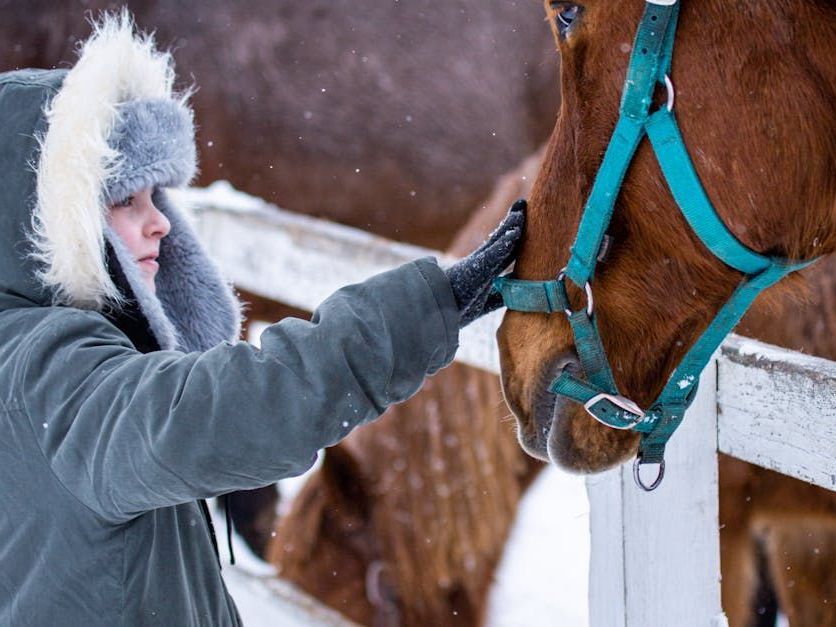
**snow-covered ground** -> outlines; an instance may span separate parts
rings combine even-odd
[[[587,597],[589,550],[589,510],[583,479],[549,467],[541,474],[523,499],[517,520],[496,575],[496,582],[488,603],[488,626],[493,627],[554,627],[582,627],[588,624]],[[225,562],[223,573],[230,592],[236,600],[244,622],[249,627],[283,627],[310,626],[310,619],[301,618],[281,602],[281,589],[268,589],[264,582],[252,576],[272,576],[272,568],[256,558],[236,535],[233,540],[237,564],[230,567],[223,540],[221,544],[221,555]],[[218,537],[226,538],[223,516],[215,515]],[[333,624],[326,614],[320,624]]]
[[[587,591],[590,543],[589,534],[589,509],[583,477],[568,474],[550,466],[541,475],[529,490],[523,500],[516,523],[497,573],[496,582],[489,601],[489,625],[493,627],[533,627],[548,626],[575,627],[588,625]]]

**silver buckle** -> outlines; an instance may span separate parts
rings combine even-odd
[[[586,402],[584,405],[585,410],[597,420],[603,424],[612,428],[619,429],[631,429],[645,417],[645,412],[632,400],[626,397],[617,394],[599,393]],[[591,407],[602,399],[608,400],[620,408],[637,416],[635,420],[628,424],[623,426],[614,426],[603,421],[591,411]]]

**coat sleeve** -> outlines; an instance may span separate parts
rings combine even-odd
[[[123,334],[99,314],[64,308],[28,332],[28,355],[21,376],[25,410],[46,461],[59,481],[84,504],[109,520],[124,521],[148,510],[240,489],[253,488],[302,473],[312,465],[318,450],[344,438],[354,427],[380,415],[388,405],[407,399],[419,389],[425,377],[451,362],[458,344],[458,313],[446,276],[432,260],[420,260],[338,291],[321,304],[310,322],[289,318],[265,329],[259,349],[246,343],[223,344],[201,353],[162,352],[139,354]]]

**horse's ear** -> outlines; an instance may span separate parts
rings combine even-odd
[[[355,513],[364,520],[369,520],[371,513],[371,491],[367,485],[368,480],[355,457],[345,445],[337,445],[327,449],[320,472],[327,492],[332,503],[345,512]]]

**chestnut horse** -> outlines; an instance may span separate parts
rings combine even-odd
[[[707,0],[699,3],[682,1],[672,67],[678,121],[697,172],[722,221],[739,240],[752,250],[789,259],[810,260],[836,251],[836,67],[832,62],[836,40],[836,6],[825,0],[804,0],[788,5],[772,0],[749,4]],[[608,230],[614,244],[594,278],[595,318],[619,390],[645,408],[658,396],[672,370],[739,284],[742,275],[719,261],[697,239],[670,194],[647,142],[642,142],[629,168]],[[551,280],[566,264],[583,208],[616,121],[632,43],[645,3],[622,0],[587,0],[581,4],[545,2],[561,58],[562,106],[530,199],[527,229],[515,272],[520,279]],[[554,396],[546,388],[554,377],[578,362],[570,328],[562,315],[507,312],[499,333],[503,389],[517,420],[520,443],[532,454],[575,471],[597,472],[634,456],[640,437],[634,431],[612,429],[593,419],[583,407]],[[773,559],[768,565],[783,610],[804,626],[836,623],[833,579],[820,577],[817,591],[788,580],[780,565],[798,567],[792,555],[779,556],[780,549],[810,550],[804,534],[816,532],[824,539],[820,551],[833,551],[834,494],[813,488],[797,497],[811,503],[810,528],[797,530],[798,520],[781,508],[793,489],[770,495],[769,482],[748,476],[737,472],[740,497],[754,491],[771,518],[742,511],[741,502],[720,504],[725,517],[739,516],[736,526]],[[819,271],[814,267],[784,280],[757,298],[757,309],[774,308],[804,289],[805,279]],[[833,358],[832,282],[826,296],[831,307],[820,319],[829,331],[798,327],[802,339],[818,332],[823,356]],[[743,625],[748,598],[730,608],[731,576],[723,596],[733,624]],[[761,336],[797,349],[798,338]],[[582,308],[583,296],[572,291],[573,310]],[[737,464],[723,462],[728,477],[734,477]],[[732,568],[735,556],[724,552],[723,566]]]
[[[483,623],[488,593],[523,491],[543,465],[520,451],[509,423],[499,419],[506,414],[497,377],[456,363],[427,381],[423,390],[407,403],[392,408],[378,421],[352,433],[346,441],[326,451],[323,466],[305,484],[286,515],[280,519],[267,559],[277,567],[278,574],[360,624],[377,626],[477,626]]]
[[[778,595],[782,610],[794,624],[827,624],[829,615],[816,616],[816,608],[827,610],[836,595],[836,574],[826,565],[836,563],[836,498],[832,492],[721,454],[719,468],[721,561],[723,577],[723,603],[732,625],[774,625]],[[756,302],[741,322],[737,332],[760,340],[829,359],[836,359],[836,256],[831,255],[806,271],[807,289],[803,300],[783,300],[778,309],[765,302]],[[454,241],[453,248],[467,250],[473,247],[488,228],[500,219],[515,199],[529,195],[545,151],[545,145],[513,171],[500,178],[493,193],[473,215]]]

